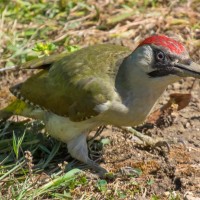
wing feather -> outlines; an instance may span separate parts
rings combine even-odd
[[[100,111],[95,110],[95,107],[99,105],[118,98],[115,88],[115,75],[124,58],[130,53],[130,50],[124,47],[111,45],[98,45],[86,48],[65,56],[58,60],[53,58],[53,63],[45,61],[45,64],[51,65],[50,68],[45,68],[38,73],[29,78],[23,83],[11,88],[11,91],[17,89],[20,93],[21,96],[33,103],[62,116],[67,116],[74,121],[80,121],[98,115]],[[40,68],[39,63],[34,68]],[[40,62],[42,66],[44,62]]]

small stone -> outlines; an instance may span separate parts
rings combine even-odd
[[[176,198],[177,196],[176,192],[174,191],[171,192],[167,191],[163,193],[165,194],[164,195],[167,197],[171,197]]]
[[[190,123],[188,121],[185,126],[187,128],[191,127],[190,126]]]
[[[167,89],[171,90],[172,89],[173,89],[172,85],[168,85]]]
[[[174,83],[174,85],[173,85],[175,90],[181,89],[180,88],[180,84],[178,83]]]
[[[167,197],[169,197],[170,193],[171,192],[167,191],[163,193],[165,194],[164,195]]]
[[[184,200],[200,200],[200,198],[198,197],[193,196],[193,193],[188,191],[189,192],[186,192],[184,196]]]

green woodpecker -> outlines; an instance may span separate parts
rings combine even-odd
[[[72,157],[87,164],[91,168],[103,175],[106,171],[88,157],[88,150],[86,140],[88,132],[99,126],[110,124],[117,126],[134,126],[142,123],[145,119],[160,96],[168,85],[177,81],[184,77],[193,77],[200,78],[200,66],[191,60],[185,47],[179,42],[173,39],[163,35],[153,35],[142,41],[132,53],[128,48],[120,46],[108,44],[102,44],[88,47],[67,55],[62,54],[58,57],[52,56],[40,59],[26,65],[27,68],[36,69],[42,69],[38,73],[32,76],[25,81],[10,88],[10,91],[18,98],[0,112],[0,118],[6,118],[14,114],[41,120],[45,123],[46,129],[51,136],[67,144],[68,150]]]

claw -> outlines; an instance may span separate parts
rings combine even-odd
[[[90,159],[88,159],[86,163],[89,168],[97,172],[97,174],[100,178],[104,178],[108,172],[107,170],[97,164],[97,163]]]
[[[159,142],[155,143],[154,147],[159,147],[166,146],[167,147],[167,151],[170,152],[170,148],[171,148],[169,143],[166,141],[157,141]]]
[[[182,139],[178,139],[177,142],[181,143],[186,151],[187,147],[186,142]]]
[[[186,145],[184,141],[185,140],[180,139],[176,139],[175,141],[175,139],[167,141],[162,138],[155,138],[155,139],[149,136],[143,134],[137,131],[131,127],[123,127],[123,130],[125,130],[131,133],[140,140],[136,141],[135,142],[140,145],[149,146],[153,148],[165,146],[167,147],[168,152],[170,152],[170,144],[177,143],[181,143],[184,147],[184,149],[186,149]]]
[[[126,175],[130,176],[134,176],[134,177],[139,175],[141,173],[137,170],[139,169],[135,169],[131,167],[126,166],[128,167],[122,167],[120,170],[121,173],[124,177],[125,175],[128,176]]]

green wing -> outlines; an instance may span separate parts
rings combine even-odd
[[[10,91],[16,90],[20,92],[21,96],[33,103],[62,116],[67,116],[74,121],[80,121],[99,114],[99,111],[94,110],[95,106],[117,98],[115,91],[115,79],[116,73],[124,58],[130,54],[130,50],[124,47],[112,45],[97,45],[82,49],[71,54],[60,57],[58,59],[54,58],[50,61],[46,60],[35,62],[37,64],[31,66],[30,68],[45,68],[38,73],[34,75],[21,84],[13,87]],[[28,68],[27,64],[25,68]]]

